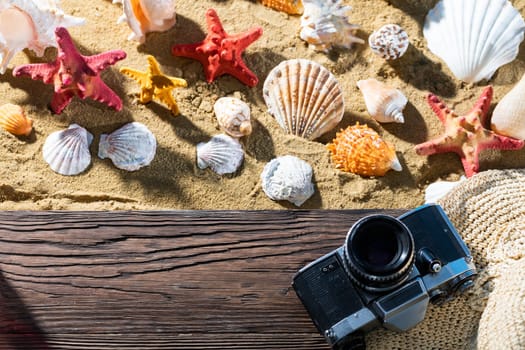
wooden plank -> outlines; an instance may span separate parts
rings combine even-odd
[[[380,211],[200,211],[152,212],[0,212],[0,349],[319,349],[328,348],[316,330],[290,285],[293,274],[302,266],[341,245],[350,226],[360,217]],[[381,211],[396,216],[403,211]]]

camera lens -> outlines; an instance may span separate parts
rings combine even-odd
[[[375,292],[380,292],[394,289],[404,282],[410,273],[414,260],[414,243],[412,235],[406,226],[399,220],[393,217],[385,215],[373,215],[364,218],[355,223],[348,233],[344,247],[344,251],[347,270],[352,280],[364,289]]]

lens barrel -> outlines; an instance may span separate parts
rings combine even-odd
[[[349,231],[344,245],[345,267],[353,282],[366,290],[373,292],[389,291],[401,285],[407,278],[413,266],[415,253],[413,237],[408,228],[399,220],[390,216],[378,214],[365,217],[356,222]]]

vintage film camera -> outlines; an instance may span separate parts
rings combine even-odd
[[[335,349],[365,349],[364,333],[381,325],[391,330],[404,331],[413,327],[423,320],[429,301],[439,305],[472,286],[476,271],[468,249],[440,206],[436,205],[425,205],[406,213],[398,218],[385,215],[373,215],[362,218],[350,228],[343,246],[314,261],[300,270],[293,278],[293,287],[320,332]]]

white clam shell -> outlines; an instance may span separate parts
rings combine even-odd
[[[518,53],[519,46],[524,37],[525,22],[520,14],[508,0],[440,0],[428,14],[425,21],[423,32],[428,44],[428,48],[445,62],[457,78],[469,83],[474,83],[484,79],[490,79],[496,70],[501,66],[515,59]]]
[[[239,99],[231,97],[223,97],[218,99],[214,105],[214,111],[219,124],[222,130],[232,137],[239,138],[251,134],[252,128],[250,117],[250,107],[246,103]]]
[[[264,83],[263,90],[263,96],[270,114],[274,116],[279,124],[287,133],[303,137],[310,140],[315,139],[334,128],[343,118],[344,110],[344,102],[341,88],[337,80],[328,70],[318,63],[304,59],[293,59],[282,62],[269,73]]]
[[[404,55],[409,45],[409,41],[408,34],[398,24],[386,24],[376,31],[375,31],[368,37],[369,45],[372,51],[379,56],[387,60],[394,60],[399,58]]]
[[[466,176],[461,176],[460,180],[456,181],[437,181],[431,184],[426,188],[425,193],[425,204],[431,203],[435,203],[442,198],[447,194],[454,188],[461,183],[466,180]]]
[[[261,174],[262,186],[263,190],[268,197],[273,200],[286,200],[297,206],[301,206],[306,200],[312,196],[315,190],[312,181],[312,177],[313,171],[311,166],[306,162],[294,156],[286,155],[287,156],[277,157],[266,164]]]
[[[360,80],[356,83],[364,97],[368,112],[376,121],[383,123],[395,122],[400,123],[404,123],[404,117],[402,112],[408,101],[407,99],[400,90],[393,88],[375,79],[371,78],[372,79]]]
[[[143,124],[137,122],[133,122],[125,125],[109,134],[102,134],[100,138],[98,155],[100,159],[110,158],[117,168],[129,171],[134,171],[150,164],[155,157],[157,144],[154,136],[150,130]]]
[[[351,6],[345,6],[341,0],[303,0],[304,12],[301,18],[300,31],[299,35],[301,39],[309,43],[314,50],[327,52],[334,46],[350,48],[353,43],[363,44],[365,42],[354,35],[354,31],[359,28],[357,25],[351,24],[349,18],[351,10]]]
[[[176,22],[175,0],[113,0],[113,3],[121,3],[123,6],[124,14],[118,19],[118,23],[127,22],[132,31],[127,40],[135,40],[141,43],[145,41],[146,33],[156,31],[160,32],[170,29]],[[141,14],[139,15],[134,11],[134,7]]]
[[[49,135],[46,140],[43,147],[43,158],[50,166],[52,170],[62,175],[76,175],[81,173],[88,167],[91,162],[91,156],[89,151],[89,147],[94,137],[84,128],[76,124],[71,124],[68,129],[54,132]]]
[[[491,117],[491,129],[497,133],[503,135],[518,139],[525,140],[525,75],[523,75],[521,79],[501,100],[496,106]]]
[[[4,73],[10,61],[14,55],[26,48],[33,50],[38,56],[42,56],[47,47],[57,47],[55,32],[57,27],[66,27],[82,25],[85,21],[84,19],[67,15],[58,7],[58,1],[24,0],[0,0],[0,74]]]
[[[244,152],[241,145],[236,139],[224,134],[220,134],[215,136],[214,136],[207,142],[199,143],[196,148],[197,150],[197,164],[200,169],[204,169],[210,167],[215,172],[220,175],[234,173],[240,166],[244,158]]]

